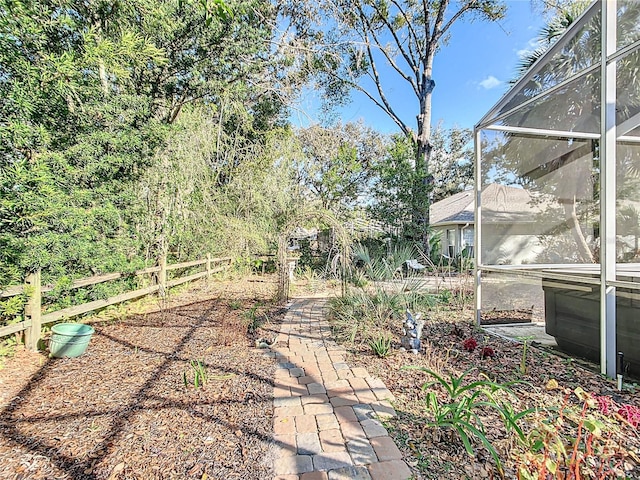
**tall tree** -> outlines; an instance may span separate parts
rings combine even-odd
[[[388,115],[415,146],[414,181],[412,188],[412,214],[421,240],[427,247],[428,241],[429,207],[433,180],[427,169],[432,150],[431,132],[432,96],[435,86],[433,64],[436,54],[449,35],[454,24],[464,18],[479,18],[492,21],[502,18],[506,9],[504,2],[496,0],[423,1],[407,0],[330,0],[301,2],[296,0],[285,1],[284,12],[289,15],[299,51],[305,53],[304,66],[314,73],[328,100],[344,102],[350,90],[357,89]],[[408,92],[416,101],[415,123],[403,118],[389,99],[388,93],[394,84],[381,72],[384,64],[388,65],[400,80],[405,82]],[[408,95],[401,100],[406,102]]]

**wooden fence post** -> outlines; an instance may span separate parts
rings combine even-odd
[[[209,253],[207,253],[206,258],[206,264],[207,280],[209,280],[211,276],[211,254]]]
[[[37,271],[29,273],[25,280],[26,291],[28,294],[28,300],[24,307],[25,319],[31,322],[30,326],[25,331],[25,345],[28,350],[33,351],[37,351],[41,332],[41,306],[42,302],[41,297],[41,272],[39,268]]]
[[[166,296],[167,272],[167,260],[166,255],[161,255],[158,261],[160,268],[157,279],[159,287],[159,292],[160,296],[164,298]]]

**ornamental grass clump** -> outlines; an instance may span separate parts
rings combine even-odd
[[[391,352],[392,341],[390,336],[386,335],[381,335],[377,337],[369,340],[369,345],[373,351],[378,357],[383,358],[389,355]]]
[[[331,299],[329,303],[329,318],[334,332],[339,340],[350,342],[367,342],[371,331],[392,331],[394,327],[401,324],[403,315],[407,308],[425,311],[431,308],[435,302],[434,297],[429,294],[421,294],[411,291],[389,291],[380,286],[368,290],[360,289],[353,289],[343,296]]]
[[[202,386],[206,384],[208,380],[208,371],[207,366],[203,360],[191,360],[189,364],[191,368],[191,374],[192,382],[193,386],[197,389]],[[183,381],[186,388],[190,384],[189,380],[189,376],[187,372],[183,372]]]

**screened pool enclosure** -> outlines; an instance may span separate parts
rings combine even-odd
[[[619,352],[623,352],[625,372],[640,378],[640,2],[636,0],[607,0],[593,3],[476,126],[476,312],[478,323],[544,321],[546,332],[555,337],[560,349],[599,362],[603,373],[615,378]]]

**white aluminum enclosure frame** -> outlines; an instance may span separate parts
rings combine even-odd
[[[640,39],[617,51],[617,16],[619,0],[596,0],[549,49],[475,126],[474,137],[476,159],[475,172],[475,266],[475,297],[476,321],[480,325],[482,310],[482,272],[508,272],[521,275],[537,276],[535,269],[541,270],[545,265],[484,265],[482,255],[482,154],[481,141],[482,131],[489,130],[524,134],[544,138],[598,140],[600,147],[600,209],[599,214],[600,236],[600,262],[591,266],[599,268],[600,278],[575,277],[581,282],[600,284],[600,330],[601,372],[611,378],[615,378],[617,362],[616,339],[616,286],[640,291],[640,283],[616,281],[616,153],[618,140],[640,144],[640,138],[627,134],[640,125],[640,113],[634,116],[616,128],[616,109],[617,103],[616,80],[618,60],[640,49]],[[600,109],[600,131],[596,133],[502,125],[501,121],[513,113],[543,97],[559,90],[573,81],[600,71],[600,104],[606,107]],[[523,88],[559,52],[600,12],[601,54],[598,62],[571,75],[556,85],[541,92],[507,111],[503,111]],[[560,279],[571,280],[571,275],[554,275]]]

